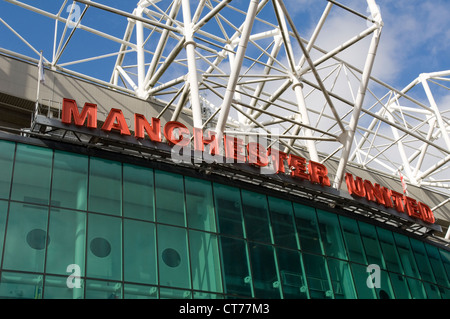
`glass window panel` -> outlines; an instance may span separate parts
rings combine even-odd
[[[366,258],[363,245],[356,220],[341,216],[339,216],[340,223],[342,231],[343,236],[349,257],[350,260],[358,263],[367,264]]]
[[[300,253],[298,251],[279,248],[276,248],[278,264],[284,299],[308,299],[308,289],[306,281],[306,275],[305,275]]]
[[[154,221],[155,216],[154,207],[154,175],[152,169],[132,165],[123,163],[123,216],[134,218],[145,220]]]
[[[441,298],[444,299],[450,299],[450,289],[449,289],[439,286],[438,288],[441,295]]]
[[[355,286],[357,291],[358,299],[376,299],[376,292],[374,288],[371,288],[366,284],[370,274],[367,270],[368,267],[353,263],[350,263],[350,265],[352,272]]]
[[[72,264],[80,266],[81,276],[84,276],[85,261],[86,233],[86,213],[61,209],[51,208],[49,226],[50,245],[48,247],[46,266],[46,272],[65,275],[68,274],[67,267]]]
[[[388,270],[391,271],[402,274],[404,274],[399,256],[397,250],[392,232],[388,230],[380,228],[377,228],[377,231],[380,244],[386,264]]]
[[[64,276],[65,277],[57,276],[51,276],[47,275],[45,278],[44,293],[44,299],[84,299],[84,280],[80,278],[80,287],[68,288],[67,283],[68,277]]]
[[[85,299],[122,299],[122,284],[119,282],[108,281],[90,280],[86,280],[86,288]]]
[[[336,259],[328,258],[327,260],[332,284],[334,293],[334,299],[356,299],[356,293],[351,274],[350,268],[348,262]]]
[[[186,229],[162,225],[157,225],[159,274],[160,285],[174,287],[187,288],[191,288],[187,238]]]
[[[411,277],[420,278],[419,272],[409,242],[408,237],[401,235],[397,233],[393,233],[400,259],[404,270],[406,275]]]
[[[424,284],[428,300],[429,299],[441,299],[441,295],[439,291],[438,286],[428,282],[423,282],[423,284]]]
[[[407,279],[411,294],[413,299],[426,299],[427,297],[424,285],[423,285],[422,281],[408,277],[407,278]]]
[[[55,150],[54,161],[52,187],[52,194],[51,199],[53,207],[54,206],[80,210],[87,210],[87,193],[88,171],[88,157],[71,153],[62,152]]]
[[[256,244],[250,244],[249,247],[252,275],[254,290],[254,298],[273,299],[280,299],[280,281],[277,270],[273,248],[272,246]]]
[[[319,228],[326,255],[332,257],[343,259],[347,259],[346,249],[345,248],[337,215],[321,210],[317,210],[317,215],[319,223]]]
[[[219,232],[223,234],[243,237],[243,225],[242,210],[240,190],[229,186],[214,183],[213,187],[214,189],[214,195],[215,207],[217,216]]]
[[[4,255],[3,268],[26,271],[43,272],[44,268],[45,249],[52,239],[47,236],[48,207],[37,206],[33,205],[17,203],[11,203],[8,221]]]
[[[410,243],[414,254],[416,263],[418,267],[422,279],[425,280],[435,283],[436,283],[435,277],[434,277],[432,269],[428,259],[428,256],[426,252],[425,247],[423,243],[415,239],[410,238]]]
[[[8,206],[8,202],[6,201],[0,201],[0,254],[2,254],[3,250],[4,239],[6,222],[7,216]]]
[[[20,273],[8,272],[2,272],[1,276],[0,287],[0,298],[5,299],[42,299],[42,294],[43,290],[42,283],[42,275]]]
[[[361,236],[365,249],[368,264],[377,264],[380,268],[385,269],[385,265],[379,242],[377,235],[375,226],[366,223],[358,222]]]
[[[444,267],[446,271],[447,277],[449,280],[450,282],[450,252],[442,249],[439,249],[439,250],[441,257],[442,262]]]
[[[392,273],[389,274],[389,275],[392,286],[395,296],[396,299],[411,299],[411,296],[407,282],[406,277],[403,276],[398,274]]]
[[[185,205],[183,176],[163,171],[155,170],[156,200],[156,217],[158,222],[181,226],[186,226],[185,217]]]
[[[212,191],[211,182],[185,176],[186,203],[186,207],[188,223],[189,228],[199,229],[207,231],[216,232],[216,227]]]
[[[90,211],[103,213],[120,216],[122,209],[122,165],[119,163],[99,158],[91,157],[90,162],[89,187],[89,209]]]
[[[160,288],[160,298],[163,299],[192,299],[192,293],[190,290],[186,290],[169,288]]]
[[[394,292],[393,292],[388,272],[384,270],[380,270],[380,287],[375,287],[376,294],[379,300],[380,299],[394,299]]]
[[[212,234],[195,231],[189,231],[189,239],[191,263],[192,284],[194,289],[215,292],[223,292],[222,285],[222,281],[217,236]]]
[[[248,256],[246,246],[246,241],[224,237],[220,237],[220,244],[223,264],[222,267],[224,275],[225,291],[228,294],[251,297],[252,295],[252,290],[251,279],[249,271]]]
[[[158,293],[158,288],[154,286],[141,285],[133,284],[124,284],[124,299],[157,299],[159,294]]]
[[[268,197],[272,229],[275,244],[285,247],[296,249],[299,249],[298,245],[297,240],[295,229],[293,222],[293,211],[292,202],[273,197]]]
[[[157,284],[157,269],[156,246],[156,240],[155,225],[151,223],[124,219],[124,280],[127,281],[142,283],[153,284]]]
[[[7,141],[0,140],[0,150],[1,148],[0,157],[0,198],[8,199],[10,194],[11,186],[12,169],[13,165],[15,147],[15,143]]]
[[[271,243],[271,238],[269,222],[268,217],[268,208],[266,196],[261,194],[256,193],[244,190],[242,190],[242,197],[245,226],[246,228],[246,235],[249,240],[263,242]]]
[[[196,299],[224,299],[224,296],[220,294],[210,293],[195,291],[193,293],[193,298]]]
[[[294,203],[294,211],[295,221],[300,242],[301,251],[305,251],[319,254],[323,254],[323,250],[320,237],[316,213],[314,208],[296,203]]]
[[[87,276],[105,279],[110,279],[121,280],[122,276],[122,256],[121,237],[122,233],[121,220],[120,218],[95,214],[88,214],[88,236],[87,249],[88,249],[86,270]]]
[[[333,298],[333,294],[331,286],[325,258],[321,256],[304,253],[302,255],[306,274],[307,278],[310,296],[311,299],[329,299]]]
[[[429,244],[425,244],[426,249],[428,257],[432,267],[436,280],[439,285],[445,286],[449,287],[449,281],[446,275],[445,270],[440,257],[439,250],[438,248]]]
[[[53,151],[50,149],[43,148],[30,145],[18,144],[14,169],[13,182],[11,199],[19,201],[23,201],[31,203],[42,204],[48,205],[49,201],[51,174]]]

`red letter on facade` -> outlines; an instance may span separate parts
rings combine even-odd
[[[328,171],[326,167],[322,164],[316,162],[310,161],[308,167],[308,169],[310,176],[312,182],[320,184],[323,186],[331,186],[330,180],[329,179],[327,175],[328,175]]]
[[[422,218],[425,222],[431,223],[435,223],[435,218],[433,213],[431,209],[425,204],[421,202],[418,203],[419,210],[421,214]]]
[[[413,199],[407,196],[404,196],[404,200],[407,214],[408,214],[408,216],[417,218],[422,219],[424,219],[423,218],[419,209],[418,203]]]
[[[146,131],[151,141],[157,142],[161,142],[161,134],[160,119],[154,118],[151,119],[151,124],[147,121],[144,115],[139,114],[135,114],[135,137],[137,138],[144,139],[144,134]]]
[[[119,109],[112,108],[109,113],[101,129],[104,131],[109,132],[112,130],[116,130],[120,132],[120,134],[125,135],[131,135],[124,117],[122,111]]]
[[[190,143],[189,138],[185,138],[185,135],[190,135],[189,129],[183,124],[175,121],[168,121],[164,127],[164,131],[163,132],[165,137],[169,143],[170,144],[176,144],[180,146],[186,146]],[[175,139],[173,135],[175,129],[178,129],[178,133],[179,135],[178,139]]]
[[[85,103],[80,116],[78,109],[77,104],[75,100],[63,98],[62,111],[62,117],[61,122],[67,124],[71,124],[73,119],[75,125],[79,126],[83,126],[87,117],[87,127],[92,128],[97,128],[97,105],[90,103]]]
[[[306,172],[306,159],[292,154],[290,154],[288,160],[288,164],[291,170],[291,176],[307,180],[311,179],[310,178],[310,177]]]
[[[283,173],[285,173],[284,160],[288,159],[287,158],[287,154],[276,149],[268,148],[268,154],[270,157],[273,164],[273,168],[276,174]]]
[[[208,137],[205,139],[203,135],[203,130],[199,128],[193,128],[194,138],[194,150],[199,151],[204,151],[204,147],[205,145],[209,145],[209,154],[214,155],[218,154],[219,148],[218,142],[216,139],[215,133],[210,131],[206,132],[208,133]]]
[[[243,140],[235,137],[225,135],[224,138],[225,151],[225,155],[228,159],[232,159],[237,160],[238,163],[243,163],[245,162],[245,158],[244,149],[245,151]]]
[[[358,177],[354,180],[352,174],[348,173],[347,172],[345,178],[346,182],[348,191],[350,195],[355,195],[359,197],[365,197],[366,193],[364,186],[364,184],[362,178]]]
[[[403,213],[405,212],[405,208],[403,204],[403,197],[404,195],[395,191],[391,190],[391,196],[394,204],[394,208],[399,212]]]
[[[385,205],[385,200],[384,191],[379,184],[375,184],[375,186],[369,181],[365,180],[364,182],[364,186],[366,194],[366,198],[370,201],[373,201],[379,204]]]
[[[268,159],[267,150],[262,146],[258,143],[254,142],[251,142],[247,144],[248,161],[249,163],[260,167],[267,166],[269,162]]]

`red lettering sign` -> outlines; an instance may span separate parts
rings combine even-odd
[[[71,99],[64,98],[62,105],[62,115],[61,122],[67,124],[71,124],[73,119],[74,124],[78,126],[83,126],[87,118],[87,127],[92,128],[97,128],[97,105],[90,103],[85,103],[83,108],[81,114],[79,113],[76,101]]]

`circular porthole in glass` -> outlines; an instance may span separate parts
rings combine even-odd
[[[99,237],[92,239],[90,243],[90,249],[93,254],[98,257],[101,258],[107,257],[110,254],[111,250],[111,245],[106,239]]]
[[[166,248],[162,253],[162,258],[165,264],[170,267],[174,268],[180,265],[181,261],[181,259],[180,255],[176,250],[171,248]]]
[[[41,229],[34,229],[29,232],[28,233],[26,239],[27,242],[30,247],[37,250],[41,250],[45,248],[47,239],[47,246],[49,242],[49,238],[47,238],[47,232]]]

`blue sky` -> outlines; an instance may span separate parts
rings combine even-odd
[[[425,73],[450,69],[450,4],[450,0],[423,1],[419,0],[378,0],[384,23],[382,36],[373,73],[378,78],[399,89],[403,88],[421,73]],[[20,33],[38,50],[43,50],[46,58],[52,59],[54,24],[53,20],[17,7],[3,0],[0,0],[0,17]],[[89,57],[94,54],[107,54],[118,50],[119,44],[97,38],[91,40],[78,34],[70,44],[70,48],[59,62]],[[305,28],[299,30],[302,36],[308,37],[327,2],[316,0],[284,0],[291,14]],[[112,14],[104,13],[100,20],[95,13],[97,9],[91,8],[82,23],[96,28],[122,39],[126,24],[126,19],[117,20]],[[342,29],[341,35],[343,40],[352,35],[351,29],[357,25],[349,19],[343,11],[335,10],[336,14],[330,16],[330,23],[325,29],[318,42],[325,46],[341,39],[327,38],[330,30]],[[34,53],[19,40],[4,24],[0,24],[0,47],[35,57]],[[108,81],[110,76],[108,72],[115,60],[114,57],[82,65],[93,75]],[[64,1],[34,0],[24,0],[22,1],[55,13]],[[133,10],[137,1],[107,0],[96,1],[129,12]],[[341,0],[340,2],[367,15],[367,1],[355,0]],[[245,8],[248,0],[234,0],[231,4]],[[348,56],[349,60],[358,59],[357,54]],[[62,24],[58,25],[61,33]],[[68,16],[65,11],[62,16]]]

